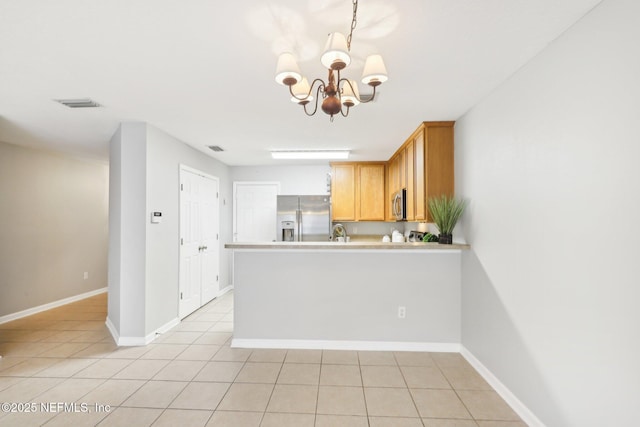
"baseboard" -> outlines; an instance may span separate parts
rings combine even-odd
[[[157,337],[171,329],[180,323],[180,321],[177,317],[144,337],[134,337],[120,336],[115,327],[109,318],[107,318],[105,323],[113,338],[117,345],[125,347],[130,346],[144,346],[149,344],[154,341]]]
[[[219,297],[233,290],[234,288],[233,284],[228,286],[220,290],[217,296],[218,297]]]
[[[117,330],[111,321],[108,316],[105,323],[115,341],[118,346],[144,346],[149,344],[155,340],[157,336],[166,332],[181,323],[180,319],[176,317],[151,333],[143,337],[134,337],[120,336],[117,331]],[[233,290],[233,284],[220,290],[216,298],[221,296]]]
[[[410,342],[365,341],[320,340],[286,340],[258,339],[239,339],[232,339],[231,347],[238,348],[259,348],[282,349],[298,349],[349,350],[372,351],[416,351],[439,352],[460,352],[460,344],[456,343],[432,343]]]
[[[118,344],[118,342],[120,338],[119,334],[117,331],[117,329],[109,317],[107,317],[105,323],[105,324],[116,344]]]
[[[107,292],[107,287],[102,288],[84,293],[45,304],[0,317],[0,324],[6,323],[15,320],[35,314],[74,302],[78,301],[103,293]]]
[[[157,336],[165,333],[168,331],[181,323],[181,320],[177,317],[176,317],[159,328],[158,328],[153,332],[145,337],[146,341],[147,339],[147,344],[151,342],[157,338]]]
[[[460,353],[510,406],[529,427],[543,427],[545,426],[526,405],[525,405],[485,366],[467,349],[463,346],[461,346]]]

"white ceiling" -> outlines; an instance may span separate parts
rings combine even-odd
[[[381,87],[378,101],[354,108],[348,118],[337,117],[332,124],[323,112],[308,118],[300,107],[290,102],[287,89],[273,81],[278,51],[294,50],[307,77],[327,77],[318,60],[329,31],[348,33],[352,6],[349,0],[216,1],[212,0],[0,0],[0,141],[62,151],[81,156],[108,159],[108,141],[121,121],[145,121],[229,165],[282,164],[270,159],[268,149],[351,149],[353,160],[386,160],[422,120],[456,120],[599,2],[595,0],[361,0],[351,49],[356,61],[342,75],[359,79],[364,56],[376,52],[384,56],[390,79]],[[90,97],[104,106],[97,109],[68,109],[52,99]],[[220,145],[226,152],[212,153],[206,145]]]

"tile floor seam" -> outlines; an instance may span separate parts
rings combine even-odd
[[[360,378],[361,388],[364,404],[365,410],[365,415],[367,420],[367,424],[370,425],[369,413],[369,409],[367,403],[366,395],[364,387],[364,380],[362,370],[362,366],[360,358],[360,352],[357,352],[358,365],[358,369],[360,374]]]
[[[424,426],[424,422],[421,416],[420,411],[413,395],[406,379],[405,374],[401,368],[395,354],[393,354],[394,358],[398,364],[398,370],[399,370],[405,384],[408,393],[410,397],[415,409],[421,424]]]
[[[472,420],[477,423],[478,420],[475,417],[462,398],[459,394],[457,389],[452,386],[452,389],[456,396],[462,404],[463,405],[465,409],[471,417]]]
[[[282,370],[282,366],[284,365],[284,360],[286,360],[286,353],[287,355],[286,351],[285,354],[284,358],[277,375],[274,381],[273,387],[270,394],[265,407],[264,411],[265,415],[268,410],[269,406],[271,402],[271,400],[275,391],[276,384]],[[263,420],[264,418],[264,413],[263,415]]]

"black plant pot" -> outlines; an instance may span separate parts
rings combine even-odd
[[[452,234],[439,234],[439,237],[438,242],[441,244],[452,244]]]

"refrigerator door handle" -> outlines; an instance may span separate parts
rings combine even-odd
[[[302,241],[302,212],[299,208],[297,211],[296,209],[296,215],[297,233],[297,241]]]

